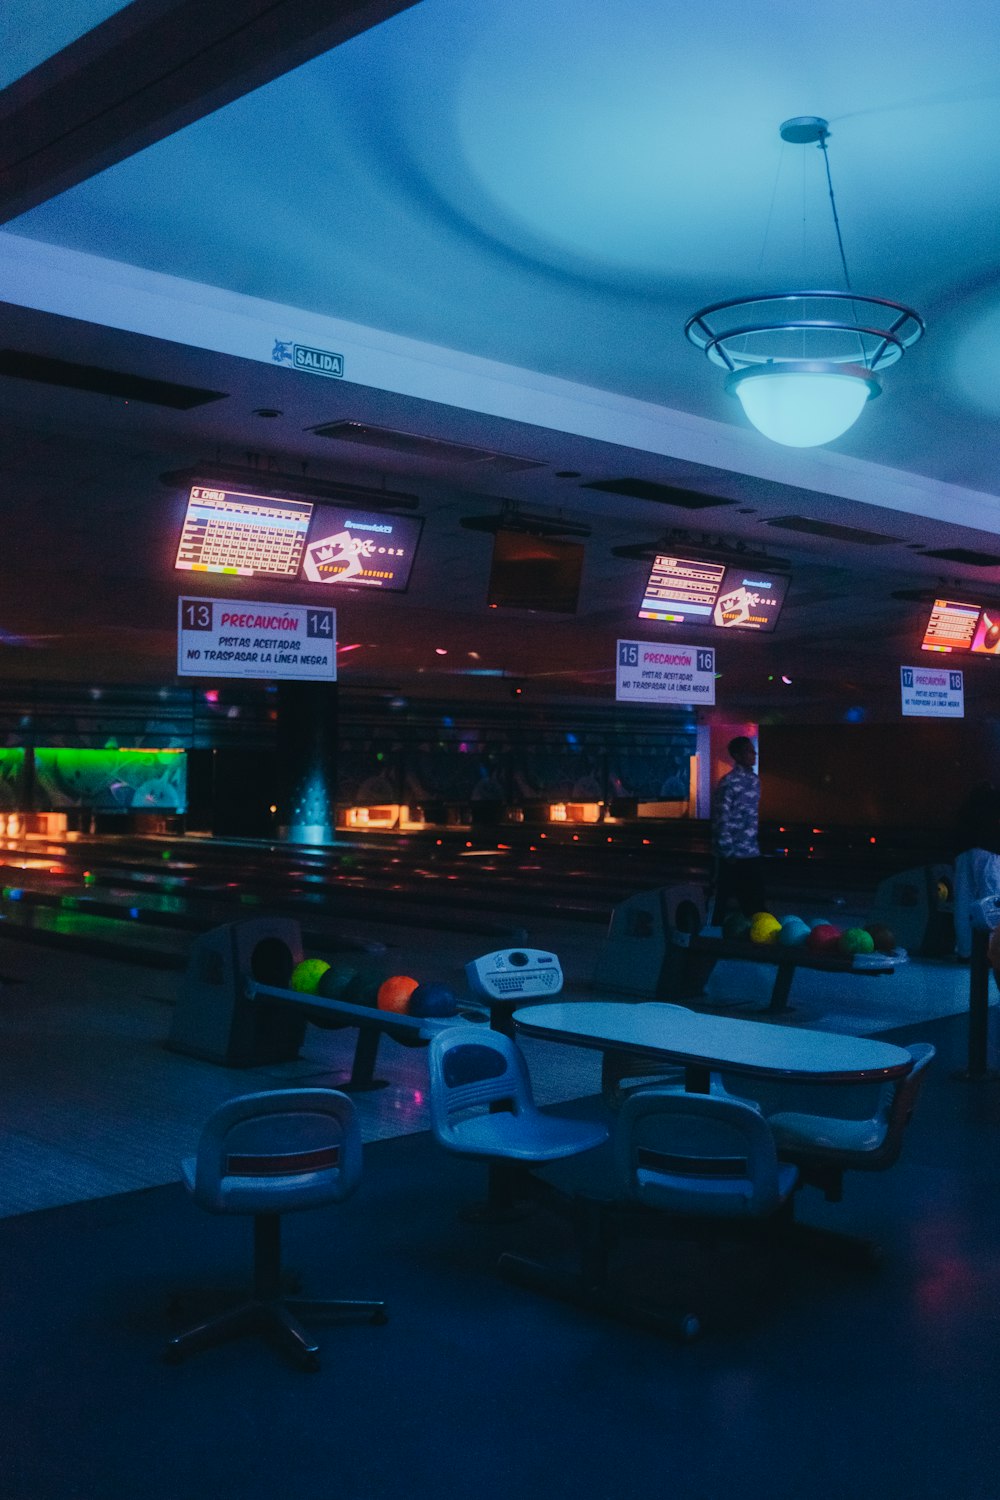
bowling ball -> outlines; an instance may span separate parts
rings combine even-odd
[[[875,952],[875,945],[871,934],[863,928],[854,927],[846,930],[842,935],[839,941],[840,951],[847,955],[862,954],[869,954]]]
[[[811,930],[820,926],[830,926],[829,919],[822,917],[815,917],[809,919],[807,924]]]
[[[781,928],[781,924],[775,916],[765,911],[754,915],[751,921],[749,936],[751,942],[759,944],[775,943]]]
[[[345,999],[344,991],[357,974],[356,966],[340,961],[334,961],[321,976],[314,993],[328,999]]]
[[[751,925],[750,919],[743,912],[730,912],[725,917],[722,926],[723,937],[729,941],[748,939]]]
[[[813,952],[834,952],[838,950],[841,936],[841,930],[832,924],[827,923],[815,926],[811,929],[805,944]]]
[[[811,930],[804,920],[796,916],[790,916],[783,920],[776,942],[783,946],[802,946],[807,940]]]
[[[876,922],[867,923],[866,929],[872,938],[875,951],[886,954],[891,954],[895,952],[897,945],[895,935],[887,925]]]
[[[450,1017],[456,1015],[458,1010],[458,1003],[454,993],[448,985],[436,982],[418,984],[409,998],[408,1009],[410,1015],[418,1017]]]
[[[336,959],[321,975],[313,993],[317,996],[327,999],[343,999],[346,986],[355,975],[354,967]],[[333,1030],[351,1026],[355,1023],[352,1017],[342,1017],[324,1008],[317,1008],[306,1014],[313,1023],[329,1030]]]
[[[315,993],[319,982],[330,966],[326,961],[316,958],[307,958],[297,964],[293,970],[289,982],[289,987],[293,990],[307,994]]]
[[[936,884],[937,897],[940,902],[945,903],[951,900],[952,894],[950,883],[945,879],[939,879]]]
[[[377,962],[368,961],[359,963],[355,974],[344,987],[340,997],[352,1004],[363,1006],[376,1007],[378,1003],[378,992],[387,975],[385,967]]]
[[[377,991],[377,1005],[379,1009],[405,1013],[412,993],[418,988],[418,981],[409,976],[395,975],[384,980]]]

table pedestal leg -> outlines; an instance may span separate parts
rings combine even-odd
[[[794,967],[790,964],[785,965],[779,964],[776,969],[775,978],[768,1007],[768,1011],[772,1013],[785,1011],[788,1007],[788,999],[794,975]]]

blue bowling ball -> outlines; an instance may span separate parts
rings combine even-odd
[[[421,1018],[445,1018],[455,1016],[458,1011],[458,1004],[455,994],[448,985],[438,982],[420,983],[409,997],[407,1008],[409,1015]]]
[[[797,946],[804,945],[811,929],[804,920],[796,916],[789,916],[783,920],[781,930],[778,935],[777,942],[783,946]]]

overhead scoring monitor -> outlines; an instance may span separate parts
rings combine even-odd
[[[296,578],[314,505],[309,501],[267,497],[194,484],[191,489],[175,562],[175,569],[250,577],[263,576]]]
[[[571,614],[577,612],[584,556],[584,546],[577,542],[500,528],[495,534],[488,588],[487,603],[490,608],[504,607]]]
[[[308,583],[404,591],[407,587],[424,519],[318,503],[302,498],[282,498],[195,484],[190,491],[175,562],[175,569],[247,577],[280,577]]]
[[[789,581],[787,575],[763,571],[753,565],[735,566],[706,559],[684,558],[671,554],[658,554],[651,568],[638,617],[673,624],[703,624],[721,628],[768,632],[775,630]]]
[[[392,591],[406,591],[423,524],[423,518],[365,511],[341,506],[316,505],[303,560],[302,580],[319,584],[377,588]]]
[[[948,654],[960,651],[969,651],[975,654],[1000,655],[1000,608],[937,598],[934,602],[920,649]]]

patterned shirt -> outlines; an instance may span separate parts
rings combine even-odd
[[[712,816],[712,843],[714,853],[724,859],[742,859],[759,857],[758,828],[760,780],[753,772],[743,766],[736,766],[717,783],[713,799]]]

